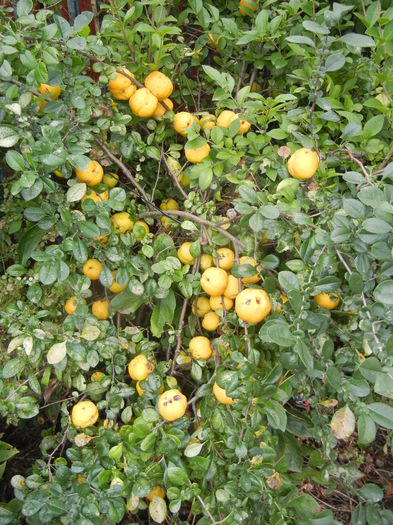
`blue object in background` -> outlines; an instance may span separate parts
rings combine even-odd
[[[79,4],[78,0],[67,0],[67,6],[69,17],[70,24],[71,22],[72,24],[74,20],[77,15],[80,14],[79,11]]]

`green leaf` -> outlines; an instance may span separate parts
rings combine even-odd
[[[315,500],[313,497],[308,494],[303,493],[303,494],[289,501],[288,506],[294,508],[298,514],[302,519],[306,516],[311,516],[319,510],[320,510],[319,504]]]
[[[328,56],[325,63],[325,70],[328,72],[333,72],[338,70],[342,68],[345,64],[345,57],[343,54],[339,53],[335,53],[333,54]]]
[[[110,302],[110,311],[115,312],[120,311],[124,313],[134,313],[147,299],[143,296],[137,296],[133,294],[127,289],[122,292],[117,294]]]
[[[286,37],[286,40],[291,43],[299,44],[303,44],[308,45],[312,47],[315,47],[313,40],[308,37],[297,35],[292,36]]]
[[[212,67],[207,65],[203,65],[202,67],[205,73],[215,82],[220,86],[224,85],[225,83],[225,79],[223,75],[218,71]]]
[[[393,162],[391,162],[384,168],[383,173],[383,179],[390,178],[388,179],[393,179]]]
[[[376,423],[381,426],[390,430],[393,430],[393,408],[388,405],[384,403],[379,402],[375,402],[368,405],[367,406],[368,411],[370,416],[374,421]]]
[[[392,231],[393,227],[388,223],[380,219],[374,218],[369,218],[364,221],[362,225],[365,230],[372,233],[379,234],[386,234]]]
[[[255,190],[246,184],[243,184],[238,187],[238,191],[241,196],[247,203],[252,204],[256,204],[257,200],[257,194]]]
[[[164,260],[167,256],[172,255],[176,255],[176,251],[172,237],[167,234],[163,233],[156,237],[153,244],[154,252],[156,260]]]
[[[377,502],[382,500],[384,496],[384,492],[383,491],[378,485],[372,483],[368,483],[362,486],[362,487],[359,491],[359,495],[367,501],[373,503],[377,503]]]
[[[84,37],[78,36],[67,40],[66,44],[69,49],[74,50],[85,50],[86,46],[86,41]]]
[[[109,288],[113,284],[114,280],[112,272],[109,267],[105,264],[103,264],[99,277],[100,282],[105,288]]]
[[[41,229],[37,226],[33,226],[27,229],[26,229],[22,236],[20,237],[18,245],[18,255],[19,261],[22,265],[26,265],[27,262],[31,256],[32,253],[36,248],[40,242],[45,233],[45,231]]]
[[[320,293],[330,293],[335,291],[339,289],[341,282],[340,278],[339,278],[335,276],[329,276],[321,279],[317,281],[316,286],[317,291]]]
[[[171,485],[180,486],[187,485],[188,483],[188,479],[187,472],[182,468],[181,468],[174,466],[170,463],[169,466],[166,471],[166,474],[168,481]]]
[[[278,278],[280,285],[284,290],[289,291],[294,289],[298,290],[299,288],[299,282],[297,277],[293,272],[287,271],[282,271],[278,273]]]
[[[260,38],[266,34],[268,28],[269,12],[269,11],[262,9],[258,14],[255,20],[255,27]]]
[[[317,23],[313,21],[307,20],[302,24],[305,29],[313,33],[324,35],[328,35],[330,32],[328,28]]]
[[[176,300],[174,292],[171,290],[166,298],[158,300],[157,304],[154,307],[153,312],[151,317],[151,321],[150,325],[153,336],[160,337],[163,331],[164,326],[166,323],[170,324],[172,323],[175,310],[176,306]]]
[[[347,199],[343,199],[343,207],[346,213],[352,217],[355,218],[361,218],[365,216],[365,208],[363,204],[357,199],[345,198]]]
[[[264,226],[264,222],[263,218],[260,213],[255,213],[250,217],[249,221],[249,225],[252,230],[257,233],[262,231]]]
[[[264,402],[264,406],[269,424],[274,428],[282,431],[283,432],[285,431],[287,423],[287,417],[286,412],[282,405],[276,401],[272,400],[268,400]]]
[[[78,262],[83,263],[87,260],[88,254],[88,250],[86,245],[83,241],[83,240],[78,237],[74,240],[73,250],[73,254],[75,258]]]
[[[298,339],[298,340],[294,347],[294,350],[298,355],[306,370],[312,370],[314,365],[313,357],[310,351],[309,346],[306,342],[300,339]]]
[[[0,77],[2,77],[4,79],[8,79],[12,77],[12,69],[10,63],[6,60],[5,59],[0,67]]]
[[[267,206],[262,206],[260,209],[260,213],[266,218],[273,220],[276,219],[280,216],[280,212],[277,206],[269,205],[265,205]]]
[[[377,428],[372,418],[365,414],[361,414],[359,418],[357,423],[358,433],[358,440],[361,445],[368,445],[374,441],[376,434]]]
[[[9,167],[15,171],[23,171],[25,168],[25,161],[22,155],[16,151],[12,150],[8,150],[5,157],[7,163]]]
[[[2,372],[2,376],[5,380],[6,379],[13,377],[20,374],[24,369],[25,367],[25,359],[20,357],[17,357],[8,361],[7,361],[3,368]]]
[[[82,221],[78,223],[79,228],[83,236],[87,237],[88,238],[93,239],[96,237],[100,236],[100,231],[97,225],[95,224],[90,221]]]
[[[41,283],[45,285],[53,284],[57,280],[58,272],[58,261],[49,260],[43,264],[40,270],[39,277]]]
[[[381,373],[377,375],[376,381],[374,387],[374,391],[379,395],[393,399],[393,374],[392,376],[393,369],[391,368],[385,373]]]
[[[276,129],[269,130],[267,133],[267,135],[276,140],[283,140],[287,138],[288,136],[288,134],[283,130],[279,128],[274,128]]]
[[[381,365],[379,361],[376,357],[369,357],[362,362],[359,367],[359,370],[363,377],[371,383],[375,383],[377,379],[378,375],[382,370]]]
[[[184,451],[184,455],[189,458],[193,457],[198,456],[201,451],[203,447],[203,443],[194,443],[187,445],[187,446]]]
[[[81,14],[76,17],[74,21],[73,28],[74,32],[80,32],[84,27],[88,26],[93,19],[93,13],[88,11],[83,11]]]
[[[75,202],[80,201],[85,194],[86,192],[86,184],[84,183],[74,183],[68,190],[66,196],[67,201],[70,202]]]
[[[18,449],[17,449],[11,445],[2,441],[0,441],[0,462],[2,462],[6,461],[17,454],[19,453]]]
[[[366,122],[363,129],[363,133],[365,138],[368,139],[376,135],[382,130],[384,123],[384,116],[382,115],[376,115]]]
[[[353,184],[359,184],[363,182],[364,182],[365,178],[359,173],[351,171],[348,172],[347,172],[343,175],[343,179],[347,182]]]
[[[374,292],[374,296],[376,300],[382,303],[390,306],[393,305],[393,280],[389,279],[382,282],[375,288]]]
[[[197,227],[191,220],[183,220],[181,224],[181,228],[187,231],[197,231],[198,228]]]
[[[355,47],[375,47],[375,42],[372,38],[368,36],[363,34],[352,33],[348,33],[339,38],[342,41],[346,44]]]
[[[19,0],[16,6],[16,10],[17,14],[18,17],[22,17],[27,15],[31,12],[33,7],[33,3],[32,0]]]
[[[379,205],[385,201],[386,199],[383,192],[378,188],[374,186],[370,186],[363,188],[359,191],[357,196],[362,203],[366,205],[370,206],[374,208],[379,207]]]
[[[342,133],[342,137],[344,140],[348,140],[360,134],[362,127],[360,123],[355,121],[356,122],[351,122],[347,124]]]
[[[207,168],[203,170],[200,174],[199,179],[199,185],[201,190],[204,191],[209,187],[212,181],[213,177],[213,171],[211,167],[207,167]]]

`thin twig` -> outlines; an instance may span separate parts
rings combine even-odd
[[[119,13],[119,9],[115,1],[110,0],[111,7],[116,11],[116,16],[119,23],[124,40],[126,42],[127,46],[131,53],[132,55],[133,50],[125,30],[124,24]]]
[[[48,468],[49,480],[53,479],[52,478],[51,466],[51,462],[55,454],[60,447],[62,447],[65,442],[66,442],[68,430],[69,430],[70,424],[68,424],[64,431],[63,436],[61,440],[56,447],[49,456],[47,464]]]
[[[316,104],[320,75],[321,70],[323,62],[324,52],[326,48],[327,42],[327,36],[320,53],[320,58],[315,77],[315,84],[313,92],[313,97],[312,104],[310,110],[310,129],[311,133],[315,146],[316,151],[319,157],[320,153],[317,140],[316,139],[314,131],[313,118],[313,114]]]
[[[167,169],[175,184],[184,198],[187,199],[188,197],[186,193],[182,187],[178,179],[178,177],[181,172],[175,174],[171,169],[163,152],[161,152],[161,159],[164,160]]]
[[[336,248],[336,252],[340,260],[346,269],[349,274],[352,275],[352,272],[350,268],[343,257],[340,251]],[[375,330],[375,326],[374,323],[371,323],[372,334],[375,341],[377,345],[377,348],[380,348],[381,346],[380,342]],[[368,307],[366,299],[364,292],[362,292],[361,295],[362,302],[364,306],[364,307]],[[366,314],[369,320],[371,320],[371,315],[368,309],[367,308],[366,313]]]
[[[182,337],[182,331],[184,324],[185,316],[188,304],[189,299],[185,297],[183,304],[180,316],[178,328],[177,333],[177,343],[171,367],[171,376],[175,370],[176,364],[176,360],[181,349]],[[195,261],[192,270],[192,276],[199,270],[200,256]]]
[[[200,496],[198,495],[197,497],[202,506],[206,512],[212,523],[215,524],[215,520],[214,518],[205,504]]]
[[[352,160],[360,167],[368,182],[371,183],[370,175],[369,174],[365,168],[362,162],[353,155],[352,151],[348,148],[346,148],[347,153],[351,160]]]
[[[212,221],[207,220],[197,216],[191,213],[179,210],[166,210],[166,214],[182,217],[189,219],[198,223],[212,228],[219,232],[228,238],[232,243],[238,247],[244,248],[244,244],[239,240],[231,234]],[[158,216],[161,213],[158,211],[152,211],[150,212],[146,212],[140,215],[141,218]]]
[[[244,74],[246,69],[246,58],[244,58],[242,62],[242,65],[236,89],[236,96],[239,91],[240,90],[243,79]],[[250,47],[250,43],[249,43],[246,49],[245,54],[247,53]]]
[[[93,138],[96,142],[102,149],[109,158],[116,164],[117,164],[124,174],[144,199],[146,203],[153,207],[147,195],[144,190],[136,180],[128,168],[124,164],[121,160],[116,157],[103,142],[96,137]]]
[[[393,143],[391,148],[382,162],[378,168],[378,170],[376,171],[383,170],[388,163],[391,158],[393,155]]]
[[[21,82],[15,79],[10,79],[6,81],[9,82],[10,82],[20,87],[25,87],[27,90],[28,91],[37,96],[42,97],[43,95],[43,94],[35,90],[30,88]],[[48,93],[47,98],[49,100],[50,100],[50,96]]]

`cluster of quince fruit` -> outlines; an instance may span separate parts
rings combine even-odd
[[[187,398],[178,389],[174,388],[164,391],[164,385],[162,384],[160,388],[160,394],[157,405],[159,414],[167,421],[173,421],[184,416],[188,405]],[[144,391],[140,385],[140,382],[146,380],[151,373],[155,370],[155,366],[153,362],[147,358],[144,354],[139,354],[131,360],[128,365],[128,373],[132,380],[136,381],[136,390],[140,396],[144,394]]]
[[[218,312],[222,313],[231,310],[234,305],[237,316],[243,321],[252,324],[260,323],[271,311],[271,303],[268,294],[261,288],[244,288],[244,284],[256,284],[260,279],[259,273],[260,267],[253,258],[244,255],[239,258],[239,264],[247,264],[255,268],[256,272],[252,276],[239,279],[229,273],[236,261],[234,251],[227,247],[222,247],[217,250],[216,262],[210,254],[202,254],[200,260],[200,267],[203,272],[201,276],[200,283],[203,290],[208,296],[199,296],[192,308],[195,314],[202,318],[202,327],[208,331],[215,331],[221,322],[221,318]],[[196,261],[190,251],[192,242],[185,242],[179,248],[177,253],[180,261],[184,264],[192,264]]]
[[[170,78],[159,71],[154,71],[147,76],[143,87],[138,88],[133,80],[135,76],[124,66],[121,70],[115,72],[115,78],[109,80],[108,87],[113,97],[119,100],[128,100],[132,113],[139,117],[145,118],[163,116],[167,110],[173,111],[174,104],[169,98],[173,91],[173,84]],[[223,110],[218,117],[212,114],[205,115],[200,118],[186,111],[175,113],[173,124],[175,130],[182,136],[187,136],[187,131],[194,122],[204,131],[211,130],[215,125],[228,128],[236,119],[240,119],[238,134],[245,134],[250,128],[250,123],[231,110]],[[200,163],[210,154],[210,147],[206,139],[203,145],[197,148],[185,148],[185,156],[190,163]]]
[[[173,110],[173,103],[169,98],[173,91],[173,85],[171,79],[159,71],[154,71],[147,76],[143,87],[137,87],[134,76],[127,68],[123,67],[121,70],[115,72],[115,78],[109,80],[108,86],[109,90],[115,99],[120,100],[128,100],[130,109],[134,115],[143,118],[162,116],[168,109]],[[124,71],[124,76],[120,71]]]
[[[105,174],[102,166],[98,161],[94,160],[89,162],[85,170],[75,169],[76,178],[81,182],[85,183],[88,187],[84,196],[82,197],[81,202],[91,199],[96,203],[109,200],[109,189],[115,187],[118,181],[118,175],[113,173]],[[139,220],[134,223],[127,211],[114,213],[111,217],[111,222],[115,231],[123,234],[128,232],[132,232],[139,243],[150,232],[149,227],[145,221]],[[82,273],[92,281],[98,281],[103,267],[102,263],[98,259],[90,258],[83,264]],[[92,314],[96,316],[99,320],[105,320],[109,318],[109,302],[106,300],[97,300],[92,303]],[[72,296],[65,302],[65,310],[67,314],[72,315],[81,302],[86,303],[85,299]],[[116,280],[116,270],[112,270],[113,282],[109,288],[109,291],[116,294],[126,289],[128,284],[120,285]],[[106,184],[108,190],[98,193],[92,188],[102,182]],[[94,240],[102,243],[106,243],[108,239],[106,235],[94,238]],[[61,175],[61,171],[57,176]]]
[[[187,129],[191,128],[194,122],[198,125],[203,132],[210,131],[216,126],[227,128],[236,120],[240,118],[238,134],[241,135],[247,133],[251,126],[251,125],[246,119],[241,119],[239,115],[233,111],[229,110],[223,110],[217,117],[212,114],[208,114],[201,117],[200,119],[195,115],[189,112],[183,111],[175,114],[173,124],[175,131],[183,136],[187,136]],[[203,144],[203,145],[197,148],[185,148],[184,152],[187,160],[193,164],[202,162],[210,154],[210,147],[206,139]]]

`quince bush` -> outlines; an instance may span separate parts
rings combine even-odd
[[[15,448],[2,441],[0,472],[15,494],[0,506],[0,523],[97,525],[140,522],[297,525],[392,523],[393,513],[384,507],[382,483],[367,478],[361,465],[377,434],[388,450],[393,428],[393,280],[392,233],[393,197],[392,100],[393,10],[388,0],[345,3],[290,1],[145,2],[121,0],[101,4],[100,33],[89,34],[93,13],[83,12],[70,23],[59,15],[56,3],[19,0],[15,10],[0,6],[0,162],[2,194],[0,230],[2,264],[0,320],[0,411],[6,440],[11,428],[40,434],[41,442],[25,471],[11,469]],[[337,491],[356,503],[343,517],[320,497]],[[241,296],[254,298],[233,304],[240,290],[256,289]]]

